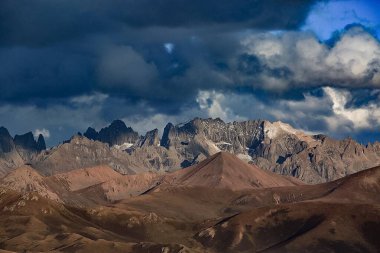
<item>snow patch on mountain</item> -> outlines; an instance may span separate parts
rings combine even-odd
[[[314,138],[303,131],[298,129],[296,129],[289,125],[289,124],[278,121],[272,123],[268,121],[267,120],[264,124],[264,135],[270,139],[275,139],[284,135],[288,134],[292,134],[296,136],[299,140],[304,141],[310,145],[312,147],[317,145],[318,141],[314,139]]]
[[[116,149],[124,151],[130,148],[135,144],[132,143],[124,143],[120,145],[114,145],[113,147]]]

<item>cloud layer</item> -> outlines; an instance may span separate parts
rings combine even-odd
[[[378,126],[378,102],[377,91],[380,85],[380,42],[367,28],[360,25],[349,25],[339,31],[329,41],[320,41],[312,31],[305,31],[305,20],[310,23],[309,12],[325,1],[302,0],[267,1],[249,0],[228,1],[142,0],[116,0],[108,1],[92,0],[22,1],[3,0],[0,5],[0,121],[15,133],[32,130],[22,122],[29,122],[32,129],[45,129],[50,132],[49,142],[55,143],[88,126],[101,127],[116,118],[122,118],[129,124],[138,127],[142,135],[150,127],[162,126],[168,121],[180,123],[194,117],[220,117],[226,120],[235,120],[255,118],[281,119],[305,130],[325,132],[339,137],[342,127],[345,132],[372,131],[373,126]]]
[[[252,58],[251,62],[247,61],[246,66],[246,71],[256,72],[259,81],[269,89],[285,89],[295,87],[317,87],[329,85],[354,88],[371,87],[377,88],[380,87],[380,42],[360,26],[355,26],[342,33],[332,45],[318,41],[315,35],[309,33],[291,32],[287,32],[279,34],[255,34],[246,38],[243,42],[247,55]]]

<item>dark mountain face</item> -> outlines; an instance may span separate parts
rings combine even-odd
[[[89,139],[92,140],[98,140],[98,137],[99,133],[93,128],[89,127],[83,135]]]
[[[33,132],[29,132],[22,135],[15,135],[14,139],[14,143],[15,143],[17,149],[22,149],[28,151],[35,152],[39,152],[46,149],[46,146],[44,138],[42,134],[39,135],[37,141],[34,138]]]
[[[170,140],[172,137],[174,126],[172,123],[169,123],[165,126],[163,134],[160,144],[160,145],[164,147],[169,148],[170,144]]]
[[[36,150],[37,142],[36,142],[32,133],[33,132],[29,132],[22,135],[15,135],[14,140],[14,142],[17,147],[23,148],[27,150],[33,151]]]
[[[0,152],[5,153],[7,153],[11,152],[14,148],[14,143],[12,138],[8,131],[5,127],[0,127]]]
[[[111,146],[116,145],[121,145],[125,143],[130,143],[134,144],[140,138],[137,132],[134,131],[131,127],[127,127],[123,121],[119,120],[115,120],[107,127],[103,128],[98,132],[94,129],[90,127],[87,130],[84,134],[84,136],[92,140],[97,140],[102,142],[107,143]]]
[[[44,138],[42,134],[41,133],[38,137],[37,143],[37,147],[36,145],[38,151],[41,151],[46,149],[46,144]]]

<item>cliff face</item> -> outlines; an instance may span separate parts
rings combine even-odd
[[[2,154],[12,152],[15,148],[13,140],[8,131],[5,127],[0,127],[0,151]]]
[[[144,136],[138,144],[138,146],[142,147],[147,146],[160,146],[160,140],[158,130],[157,128],[146,133],[145,138]]]
[[[26,163],[29,163],[34,160],[38,153],[46,149],[45,141],[43,136],[40,134],[37,140],[38,141],[36,141],[32,132],[30,132],[20,135],[15,135],[14,140],[15,147],[18,152]]]
[[[0,177],[2,177],[6,175],[10,170],[23,164],[23,160],[20,155],[17,151],[14,144],[13,139],[10,135],[7,129],[3,127],[0,127]]]
[[[39,136],[38,141],[35,140],[33,135],[31,132],[21,135],[16,135],[13,139],[5,127],[0,127],[0,177],[6,174],[14,168],[30,162],[37,156],[37,154],[46,148],[44,139],[42,135]]]

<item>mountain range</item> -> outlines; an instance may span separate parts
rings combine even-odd
[[[52,175],[76,169],[100,165],[106,165],[123,174],[137,174],[142,172],[151,171],[165,172],[188,167],[198,163],[218,152],[223,151],[233,154],[248,163],[254,164],[263,169],[283,175],[295,177],[307,183],[320,183],[335,180],[367,168],[379,165],[380,157],[380,142],[362,145],[350,138],[339,140],[321,134],[315,135],[298,130],[283,122],[271,122],[264,120],[253,120],[237,122],[225,122],[220,119],[204,119],[196,118],[186,123],[175,125],[168,123],[160,137],[158,128],[148,132],[144,136],[140,136],[137,132],[120,120],[115,120],[108,126],[103,128],[98,131],[90,127],[82,134],[77,135],[57,146],[47,149],[42,134],[35,140],[31,132],[23,135],[17,135],[12,138],[6,128],[0,127],[0,176],[4,176],[13,169],[25,164],[30,164],[40,173],[44,175]]]

